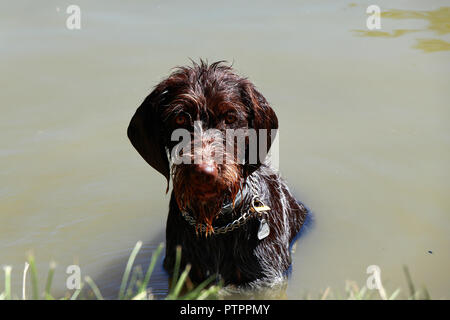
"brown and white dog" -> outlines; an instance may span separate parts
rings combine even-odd
[[[202,61],[191,66],[177,68],[171,75],[156,86],[137,110],[128,127],[128,137],[141,156],[155,169],[166,177],[168,190],[171,175],[173,184],[166,229],[166,251],[164,265],[169,274],[173,273],[177,245],[182,247],[181,268],[191,264],[190,279],[197,283],[213,276],[227,284],[252,287],[277,282],[285,278],[291,262],[290,245],[302,226],[309,211],[294,198],[286,184],[275,170],[265,164],[264,159],[278,128],[277,116],[265,98],[248,79],[238,76],[231,67],[220,61],[209,65]],[[177,130],[193,139],[180,145],[179,139],[182,135],[173,135]],[[239,146],[236,135],[227,135],[231,132],[238,132],[244,136],[244,143]],[[258,154],[256,158],[251,155],[252,150]],[[256,139],[249,139],[251,132]],[[266,150],[262,150],[261,145],[266,146]]]

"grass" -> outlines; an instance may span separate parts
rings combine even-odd
[[[305,294],[304,299],[309,300],[313,299],[324,300],[330,299],[337,300],[371,300],[375,299],[388,300],[394,300],[398,299],[407,300],[431,300],[431,297],[426,287],[422,287],[421,289],[417,290],[413,282],[408,269],[407,266],[403,266],[403,271],[405,276],[409,291],[402,299],[401,296],[401,290],[399,287],[391,293],[388,293],[382,285],[379,289],[370,290],[365,286],[359,287],[357,283],[353,281],[347,281],[345,285],[344,293],[337,293],[332,291],[330,287],[328,287],[316,297],[310,294]]]
[[[97,300],[105,300],[100,290],[93,280],[88,276],[85,277],[79,288],[72,293],[61,298],[56,298],[51,294],[51,290],[56,263],[50,263],[49,269],[43,293],[39,288],[37,272],[34,258],[31,254],[26,262],[23,280],[22,297],[23,300],[30,298],[34,300],[69,300],[86,299],[92,294]],[[146,300],[155,298],[148,287],[149,281],[163,247],[161,243],[152,255],[149,266],[144,276],[140,266],[133,268],[134,261],[143,244],[140,240],[135,246],[131,253],[125,268],[122,279],[118,295],[118,300]],[[195,300],[212,299],[216,298],[221,286],[220,284],[216,285],[210,285],[214,278],[210,278],[196,287],[192,288],[186,292],[183,291],[187,284],[187,277],[191,266],[188,264],[178,278],[178,272],[180,268],[181,254],[181,248],[178,248],[176,257],[175,270],[178,270],[172,280],[172,287],[165,299],[184,299]],[[5,288],[4,292],[0,293],[0,300],[4,300],[19,299],[11,294],[11,278],[12,266],[3,266],[5,277]],[[27,278],[28,270],[30,270],[31,281],[31,296],[27,298],[26,293]]]
[[[37,273],[34,257],[30,255],[26,264],[23,279],[22,296],[23,300],[30,298],[36,300],[41,299],[52,300],[56,299],[67,300],[87,299],[92,296],[99,300],[105,299],[100,290],[93,280],[87,276],[81,284],[80,288],[61,298],[52,297],[51,290],[56,263],[50,263],[44,289],[41,293],[39,287]],[[132,250],[124,271],[118,295],[118,300],[142,300],[155,299],[148,287],[149,281],[162,250],[164,244],[160,244],[151,257],[149,265],[144,275],[140,266],[133,268],[135,259],[143,243],[139,241]],[[212,285],[214,275],[195,288],[188,280],[188,276],[191,266],[187,265],[180,275],[181,248],[177,248],[173,279],[166,299],[170,300],[177,299],[195,300],[212,299],[218,299],[222,283]],[[397,289],[388,294],[383,287],[376,290],[368,290],[365,286],[359,287],[356,282],[347,281],[343,294],[333,292],[329,286],[318,295],[306,294],[303,299],[318,299],[325,300],[329,299],[362,300],[376,299],[393,300],[400,298],[401,289]],[[403,269],[408,286],[407,299],[431,299],[429,293],[425,287],[417,291],[408,269],[405,265]],[[5,278],[4,292],[0,293],[0,300],[18,299],[18,297],[12,294],[11,285],[12,266],[3,266]],[[31,296],[26,297],[26,281],[28,269],[30,270]]]

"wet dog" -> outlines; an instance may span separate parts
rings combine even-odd
[[[265,163],[265,158],[278,129],[278,120],[275,112],[264,97],[249,80],[236,74],[231,67],[222,62],[209,64],[202,61],[191,66],[177,68],[172,74],[157,85],[137,110],[128,127],[128,137],[141,156],[167,179],[167,193],[171,176],[173,183],[166,228],[166,251],[164,265],[169,274],[173,273],[177,245],[182,247],[181,268],[191,264],[189,276],[191,280],[198,283],[212,276],[222,280],[226,284],[254,287],[264,283],[275,283],[284,279],[291,263],[290,245],[304,223],[308,210],[294,198],[286,184],[275,170]]]

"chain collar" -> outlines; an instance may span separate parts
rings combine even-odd
[[[266,214],[268,213],[264,211],[270,210],[261,200],[255,183],[248,179],[247,183],[244,186],[243,191],[237,194],[241,197],[236,196],[235,202],[235,206],[239,205],[245,198],[249,192],[251,196],[251,202],[249,208],[242,213],[240,217],[222,227],[213,227],[214,232],[211,234],[214,235],[224,234],[234,230],[240,227],[248,222],[248,220],[256,216],[261,217],[263,213]],[[202,233],[206,232],[208,228],[206,224],[198,224],[195,218],[186,211],[182,211],[182,215],[187,222],[192,226],[196,227],[196,230]],[[228,213],[235,209],[234,208],[232,202],[231,202],[224,205],[221,210],[221,214]],[[251,190],[248,190],[247,184],[249,185]]]

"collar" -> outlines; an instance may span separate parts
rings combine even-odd
[[[231,222],[221,227],[213,227],[212,235],[217,235],[226,233],[234,230],[245,224],[251,218],[257,216],[262,217],[262,214],[266,214],[271,209],[263,203],[256,188],[250,179],[247,179],[241,192],[236,195],[233,207],[233,201],[230,200],[223,203],[221,210],[219,215],[225,215],[230,213],[238,207],[240,207],[240,216]],[[204,233],[206,234],[209,228],[204,224],[198,224],[195,218],[187,211],[181,211],[182,215],[187,222],[192,226],[195,227],[196,232]],[[250,199],[248,206],[241,205],[243,201],[249,199]]]

